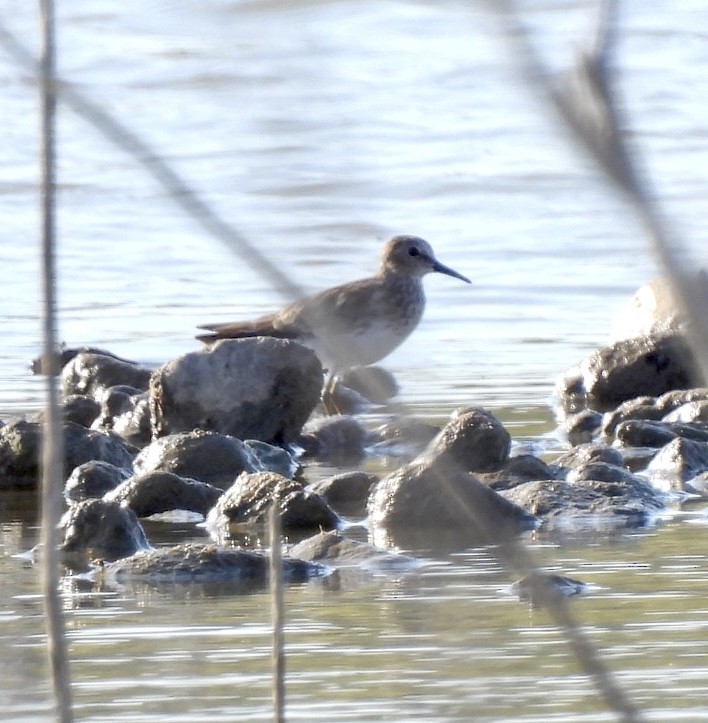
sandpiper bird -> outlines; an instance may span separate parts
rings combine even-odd
[[[423,239],[409,235],[398,235],[389,240],[384,248],[377,276],[336,286],[287,305],[279,311],[250,322],[236,322],[205,325],[198,327],[211,332],[195,337],[207,344],[223,339],[264,336],[293,339],[314,350],[330,375],[324,393],[330,392],[337,373],[354,366],[373,364],[385,357],[400,345],[418,325],[425,308],[425,297],[421,277],[430,272],[439,272],[470,283],[469,279],[437,261],[430,245]]]

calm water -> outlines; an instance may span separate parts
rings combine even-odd
[[[449,2],[155,2],[126,5],[98,0],[60,6],[60,73],[138,132],[258,249],[309,291],[372,273],[383,241],[395,232],[417,233],[431,241],[441,260],[473,279],[471,288],[444,277],[427,279],[429,303],[423,325],[386,363],[402,383],[401,399],[416,414],[441,422],[457,405],[482,404],[495,410],[520,442],[558,449],[548,404],[555,376],[605,340],[614,312],[638,286],[657,273],[638,227],[584,159],[579,158],[523,82],[485,4]],[[545,613],[527,609],[502,589],[515,578],[486,551],[421,552],[425,567],[401,578],[380,578],[338,590],[319,583],[288,590],[288,718],[295,720],[611,720]],[[77,116],[63,109],[60,118],[60,336],[70,345],[93,344],[156,365],[197,347],[191,336],[197,323],[250,317],[281,304],[285,297],[241,255],[208,238],[136,164]],[[77,711],[80,720],[268,720],[268,616],[265,596],[235,597],[201,589],[90,594],[68,579],[66,600]],[[708,596],[702,506],[642,534],[559,545],[530,541],[541,562],[599,586],[573,608],[637,702],[653,720],[708,719]],[[706,239],[708,8],[696,0],[675,5],[649,0],[623,12],[619,86],[630,120],[628,130],[677,229],[698,245]],[[0,418],[35,411],[41,405],[42,383],[28,375],[25,363],[39,351],[36,92],[30,75],[0,52],[3,154],[0,163],[0,312],[4,342],[0,351]],[[31,721],[48,717],[37,572],[11,556],[36,542],[34,501],[12,496],[0,502],[1,649],[0,718]],[[526,15],[553,67],[579,46],[593,14],[589,2],[541,0]],[[31,48],[38,44],[34,5],[0,0],[0,20]],[[178,533],[151,528],[150,538],[167,541]]]

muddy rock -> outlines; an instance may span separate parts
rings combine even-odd
[[[655,397],[672,390],[689,388],[698,386],[700,377],[693,353],[681,334],[668,334],[659,336],[650,335],[620,341],[596,351],[577,366],[568,371],[557,387],[563,409],[567,412],[576,412],[585,407],[602,412],[610,411],[626,400],[641,396]]]
[[[126,411],[110,420],[110,426],[114,434],[118,435],[129,443],[139,448],[143,448],[151,442],[152,432],[149,399],[146,393],[131,398],[132,407]]]
[[[638,420],[659,421],[664,416],[665,412],[656,405],[656,399],[652,397],[643,396],[628,400],[622,403],[615,409],[605,414],[603,418],[602,429],[602,433],[606,440],[610,440],[614,439],[617,427],[623,422],[631,420]]]
[[[76,394],[88,396],[100,400],[106,390],[117,385],[125,385],[142,390],[147,390],[151,374],[151,370],[138,364],[120,359],[112,355],[100,353],[79,352],[63,368],[61,374],[61,385],[63,396],[67,397]]]
[[[260,337],[246,339],[224,340],[204,349],[182,356],[155,370],[150,383],[150,399],[153,431],[158,437],[198,429],[211,430],[243,439],[257,439],[278,444],[293,442],[318,402],[323,379],[321,363],[312,351],[290,340]]]
[[[369,523],[374,529],[374,539],[384,539],[384,535],[376,536],[376,528],[384,528],[387,540],[403,539],[408,531],[431,530],[460,531],[468,535],[470,542],[488,542],[505,538],[536,527],[537,522],[534,517],[483,483],[446,457],[421,456],[380,480],[373,488],[368,501]]]
[[[508,460],[502,469],[495,472],[477,474],[478,479],[496,490],[508,489],[519,484],[530,481],[552,479],[555,475],[549,466],[542,460],[532,455],[519,455]]]
[[[269,569],[269,558],[263,551],[228,548],[211,544],[205,545],[185,543],[180,545],[141,552],[105,566],[98,577],[110,586],[122,586],[134,583],[144,583],[158,585],[200,583],[214,583],[222,585],[237,586],[240,592],[249,592],[262,589],[268,583]],[[321,565],[285,556],[282,560],[283,579],[287,583],[304,582],[312,578],[322,576],[326,571]]]
[[[106,494],[104,500],[117,502],[132,509],[138,518],[144,518],[157,514],[179,510],[191,511],[206,516],[224,491],[219,488],[196,480],[182,478],[170,472],[153,472],[131,477]]]
[[[694,491],[687,486],[686,482],[708,471],[708,442],[692,440],[678,437],[663,446],[649,464],[646,473],[654,486],[658,489],[666,491]]]
[[[354,417],[338,415],[331,417],[319,417],[306,424],[297,442],[304,450],[306,456],[330,461],[347,462],[353,462],[363,458],[368,435],[367,430]]]
[[[470,408],[457,411],[452,415],[450,420],[430,443],[424,454],[456,465],[463,470],[473,472],[491,472],[501,469],[509,457],[511,439],[509,434],[498,419],[489,411],[479,408]]]
[[[569,471],[566,478],[566,482],[573,484],[577,484],[589,481],[593,481],[624,484],[631,484],[641,485],[647,483],[621,466],[600,461],[594,461],[575,467]]]
[[[337,383],[359,394],[368,401],[374,404],[384,404],[399,393],[398,384],[394,376],[387,370],[378,366],[357,366],[346,370],[337,376]]]
[[[93,559],[112,561],[131,555],[141,550],[147,550],[149,546],[143,530],[133,511],[117,503],[96,499],[83,501],[71,506],[60,522],[64,537],[61,549],[67,563],[74,567],[81,567]]]
[[[41,425],[37,422],[18,420],[0,429],[0,487],[35,487],[39,481],[39,468],[41,433]],[[117,438],[91,430],[68,421],[64,424],[65,446],[65,473],[66,477],[77,466],[90,461],[104,461],[119,467],[130,469],[135,451]]]
[[[409,416],[392,419],[379,427],[372,433],[372,448],[375,452],[397,456],[404,456],[412,458],[422,452],[426,445],[430,443],[440,431],[440,427],[427,423]]]
[[[195,479],[219,487],[224,490],[231,486],[241,472],[256,472],[275,467],[275,471],[298,469],[297,465],[289,454],[283,450],[259,443],[250,445],[230,436],[211,432],[196,431],[166,436],[154,441],[140,452],[133,465],[136,474],[158,471],[171,472],[181,477]]]
[[[79,502],[87,499],[100,498],[130,477],[130,471],[106,462],[98,461],[89,461],[75,467],[65,484],[64,495],[68,502]]]
[[[337,528],[341,521],[338,516],[320,496],[306,488],[300,483],[270,472],[240,474],[234,483],[219,499],[207,517],[207,525],[218,538],[227,537],[232,526],[238,527],[266,523],[273,499],[279,499],[281,512],[281,526],[284,532],[310,530],[327,530]]]
[[[563,422],[563,430],[570,444],[576,446],[589,443],[598,436],[602,427],[603,418],[601,414],[593,410],[586,409],[565,418]]]
[[[620,451],[613,447],[598,443],[576,446],[567,452],[560,455],[550,466],[555,473],[547,479],[554,477],[559,478],[566,476],[568,470],[594,462],[604,462],[622,467],[623,461],[623,457]]]
[[[664,498],[648,484],[634,481],[618,483],[588,480],[571,484],[560,480],[546,480],[526,483],[502,492],[506,498],[542,520],[540,531],[559,531],[567,533],[580,533],[590,531],[609,531],[617,529],[641,527],[651,523],[656,515],[664,508]]]
[[[82,395],[71,395],[63,400],[62,405],[62,412],[65,421],[75,423],[88,428],[100,414],[101,408],[99,402],[92,398]]]
[[[366,504],[372,488],[379,478],[372,474],[354,471],[340,474],[318,481],[307,488],[324,498],[331,507],[340,514],[347,516],[362,517],[366,515]]]

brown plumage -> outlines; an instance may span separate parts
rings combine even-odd
[[[392,238],[385,246],[377,276],[336,286],[287,305],[279,311],[251,321],[213,324],[200,326],[210,332],[196,337],[208,345],[221,339],[266,336],[296,340],[315,351],[332,376],[349,367],[373,364],[388,355],[408,337],[421,319],[425,306],[422,277],[429,272],[438,272],[469,282],[467,278],[438,262],[429,244],[419,237],[404,235]]]

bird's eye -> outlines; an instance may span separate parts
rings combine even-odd
[[[418,256],[420,252],[419,251],[417,247],[411,247],[409,250],[409,255],[413,257]]]

